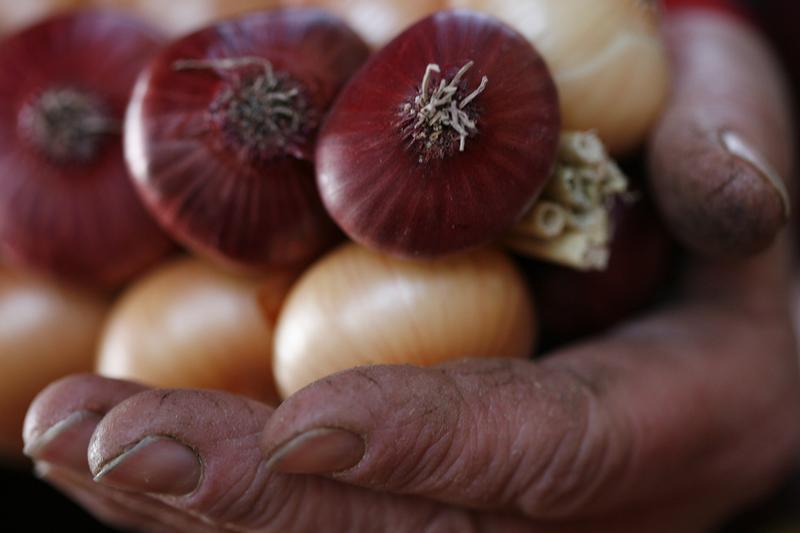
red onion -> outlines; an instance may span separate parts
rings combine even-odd
[[[254,13],[208,27],[172,43],[162,51],[140,78],[126,120],[126,156],[140,192],[150,210],[168,231],[192,250],[223,263],[250,269],[294,266],[308,262],[334,242],[339,234],[323,209],[315,186],[312,159],[317,129],[342,85],[367,58],[367,46],[343,22],[321,10],[291,9]]]
[[[579,339],[602,331],[633,315],[651,302],[668,280],[672,270],[675,247],[653,205],[644,198],[631,205],[622,203],[617,206],[613,214],[616,229],[610,252],[610,260],[606,270],[597,272],[581,272],[564,267],[525,261],[526,271],[531,281],[538,305],[541,331],[545,347]]]
[[[112,11],[85,11],[53,17],[12,36],[0,44],[0,98],[4,104],[0,110],[0,244],[7,258],[18,264],[85,283],[112,286],[124,282],[160,259],[172,246],[141,205],[131,185],[123,159],[120,133],[124,111],[138,73],[162,42],[160,36],[143,22]]]
[[[555,85],[542,58],[521,35],[492,17],[465,11],[441,11],[414,25],[377,53],[344,89],[321,132],[317,155],[318,184],[327,209],[348,235],[360,243],[395,255],[431,257],[477,246],[497,238],[519,220],[540,193],[553,168],[559,134],[559,108]]]

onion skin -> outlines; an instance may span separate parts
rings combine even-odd
[[[59,87],[69,87],[87,91],[101,100],[110,119],[120,124],[138,72],[160,44],[162,38],[145,23],[116,13],[103,11],[84,11],[54,17],[6,39],[0,46],[0,97],[4,103],[0,110],[0,248],[7,259],[28,269],[40,271],[88,285],[108,287],[118,286],[161,259],[173,246],[143,208],[132,187],[123,158],[120,134],[105,135],[92,158],[78,161],[56,161],[46,156],[41,149],[23,135],[20,124],[24,107],[44,91]]]
[[[537,198],[553,168],[560,129],[557,94],[545,63],[523,37],[492,17],[474,12],[440,12],[416,24],[376,54],[344,89],[321,132],[316,156],[318,184],[325,206],[342,229],[356,242],[400,257],[433,257],[465,250],[493,241],[517,222]],[[456,148],[448,155],[420,163],[421,154],[415,144],[411,146],[400,123],[402,107],[420,91],[421,81],[429,63],[441,65],[441,77],[449,79],[470,60],[476,63],[463,79],[465,93],[480,85],[483,75],[489,80],[484,91],[473,102],[477,115],[477,134],[468,138],[463,153]]]
[[[115,305],[104,331],[97,362],[97,371],[104,376],[141,382],[158,388],[207,388],[220,389],[274,404],[277,398],[271,372],[271,359],[274,323],[280,306],[295,276],[285,273],[273,273],[264,277],[251,278],[229,275],[197,259],[179,259],[163,266],[132,286]]]
[[[669,280],[674,266],[675,246],[651,203],[646,199],[640,199],[634,205],[618,204],[614,212],[615,231],[609,264],[606,270],[601,272],[579,272],[568,268],[524,260],[523,269],[530,281],[537,300],[543,348],[548,348],[574,341],[602,332],[630,317],[652,302]]]
[[[466,357],[530,357],[535,339],[533,306],[525,281],[510,258],[500,252],[482,249],[466,254],[427,262],[392,259],[354,244],[347,244],[325,257],[304,274],[292,290],[279,317],[275,335],[274,372],[280,393],[284,399],[309,383],[341,370],[367,364],[411,364],[429,366]]]
[[[51,382],[70,374],[91,371],[97,343],[108,307],[107,301],[95,294],[65,287],[49,281],[10,271],[0,266],[0,363],[2,384],[0,391],[0,462],[22,461],[22,431],[24,418],[29,405],[36,395]]]
[[[659,34],[657,10],[643,0],[450,0],[451,5],[483,11],[498,17],[519,31],[534,44],[547,61],[558,87],[564,128],[581,131],[596,130],[613,156],[624,154],[640,146],[660,114],[667,99],[669,87],[669,71],[667,57]]]
[[[126,156],[143,200],[163,226],[188,248],[223,265],[249,270],[305,265],[339,239],[339,233],[326,214],[315,186],[311,159],[316,135],[308,134],[298,154],[277,156],[255,161],[224,143],[218,131],[208,125],[206,116],[218,92],[224,88],[219,73],[210,70],[176,71],[177,62],[238,57],[266,58],[277,72],[286,72],[301,84],[311,107],[321,118],[348,77],[361,65],[368,53],[366,45],[339,20],[319,10],[283,10],[253,14],[220,23],[177,41],[165,48],[142,76],[138,84],[126,119]]]

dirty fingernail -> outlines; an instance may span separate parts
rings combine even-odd
[[[107,462],[95,475],[95,481],[123,490],[168,495],[184,495],[193,491],[199,483],[201,475],[200,461],[196,453],[188,447],[168,437],[149,437],[144,438],[134,446],[117,457]]]
[[[102,417],[95,413],[87,411],[78,411],[61,420],[27,442],[23,452],[34,461],[41,461],[83,472],[89,472],[89,468],[87,456],[89,442],[95,429]]]
[[[292,439],[272,453],[267,465],[270,470],[283,473],[306,474],[320,474],[333,473],[353,467],[361,460],[365,451],[365,445],[363,439],[356,434],[340,429],[322,428],[308,431]]]

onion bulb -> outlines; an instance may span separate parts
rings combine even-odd
[[[170,234],[193,251],[231,268],[256,271],[307,265],[341,238],[321,203],[315,182],[313,155],[318,130],[339,90],[370,54],[366,45],[342,20],[318,9],[288,9],[258,12],[214,24],[182,38],[163,48],[140,78],[129,107],[125,125],[125,153],[135,183],[148,208]]]
[[[511,260],[499,252],[486,249],[426,262],[413,262],[390,258],[354,244],[347,244],[322,259],[305,274],[291,291],[278,320],[275,335],[274,372],[279,391],[284,398],[308,384],[335,372],[366,364],[412,364],[428,366],[466,357],[530,357],[535,339],[533,305],[524,280]]]
[[[122,119],[139,71],[163,43],[162,36],[146,22],[112,10],[82,10],[53,16],[4,39],[0,47],[0,166],[0,248],[7,262],[90,286],[119,287],[161,260],[174,246],[141,204],[128,174],[122,152]]]
[[[155,387],[200,388],[214,388],[248,396],[261,401],[273,402],[276,398],[270,366],[274,324],[280,304],[294,277],[285,273],[274,273],[258,278],[237,277],[221,272],[197,259],[179,259],[160,268],[131,287],[114,307],[103,335],[96,370],[105,376],[136,381]]]
[[[550,347],[592,336],[623,322],[651,304],[666,286],[673,272],[675,251],[672,239],[658,216],[655,206],[639,191],[639,200],[632,204],[618,201],[611,214],[614,230],[607,267],[604,271],[582,272],[561,266],[525,261],[521,264],[530,281],[541,309],[539,322],[542,343]]]
[[[492,16],[466,11],[445,11],[432,15],[413,25],[372,57],[343,90],[320,131],[315,160],[320,195],[330,215],[354,241],[399,257],[431,258],[489,244],[510,230],[528,211],[547,184],[556,161],[560,128],[558,99],[555,85],[543,59],[523,36]]]
[[[667,57],[659,34],[657,9],[654,2],[637,0],[450,0],[450,5],[488,12],[505,21],[526,36],[546,59],[558,86],[564,128],[572,130],[596,130],[612,154],[618,155],[637,147],[648,133],[658,116],[667,97],[669,82]]]
[[[69,374],[92,371],[93,358],[107,308],[105,300],[97,295],[64,287],[51,282],[10,271],[0,266],[0,400],[0,460],[17,460],[22,458],[22,431],[24,418],[28,407],[36,395],[51,382]]]

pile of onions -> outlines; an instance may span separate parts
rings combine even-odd
[[[183,32],[250,8],[315,5],[330,8],[358,31],[323,10],[291,8],[267,11],[210,24],[163,47],[138,78],[125,121],[125,157],[135,189],[148,212],[171,237],[205,259],[182,258],[163,265],[136,281],[119,297],[102,334],[95,370],[106,376],[137,381],[151,386],[222,389],[272,403],[331,373],[366,364],[436,364],[469,357],[532,357],[540,330],[529,287],[510,255],[488,246],[501,240],[533,210],[557,168],[561,130],[594,130],[613,154],[637,148],[660,110],[666,94],[668,72],[654,8],[635,0],[239,0],[172,1],[132,0],[125,4],[154,17],[171,32]],[[104,303],[71,294],[54,298],[59,314],[70,304],[80,310],[54,326],[55,314],[37,314],[30,327],[74,333],[57,344],[92,354]],[[547,301],[560,279],[588,289],[615,287],[631,260],[622,254],[612,277],[588,277],[554,268],[540,277],[554,281],[542,291]],[[298,272],[340,239],[340,227],[352,240],[316,262],[293,286]],[[48,352],[26,337],[1,353]],[[75,0],[74,5],[119,5],[111,0]],[[170,244],[158,233],[161,255]],[[0,320],[6,305],[0,282]],[[585,320],[594,326],[594,307]],[[51,365],[60,375],[67,367]]]

